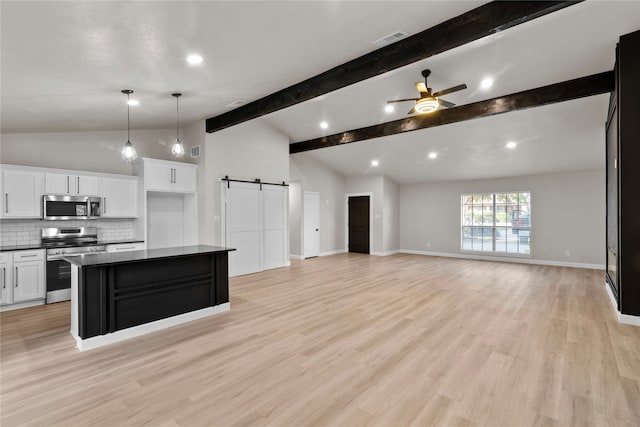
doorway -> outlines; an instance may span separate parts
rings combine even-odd
[[[348,252],[353,252],[357,253],[370,254],[370,195],[358,195],[356,196],[348,196],[347,204],[348,216]]]
[[[320,213],[319,210],[320,201],[318,192],[306,192],[305,190],[303,198],[303,243],[304,247],[303,252],[303,258],[319,257],[320,247],[319,218]]]

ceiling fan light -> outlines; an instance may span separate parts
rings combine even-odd
[[[123,147],[121,151],[121,156],[123,160],[128,161],[132,161],[136,159],[137,157],[137,153],[131,142],[128,140]]]
[[[184,146],[183,146],[182,142],[178,139],[176,139],[173,143],[171,151],[174,156],[178,158],[182,158],[184,156],[185,152]]]
[[[439,105],[438,99],[434,97],[426,97],[417,101],[414,108],[417,113],[421,114],[430,113],[438,109]]]

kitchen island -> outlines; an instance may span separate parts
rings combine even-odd
[[[228,284],[228,252],[235,249],[206,245],[139,250],[127,252],[95,254],[65,257],[64,259],[72,265],[71,314],[71,332],[80,351],[102,346],[226,311],[230,310]]]

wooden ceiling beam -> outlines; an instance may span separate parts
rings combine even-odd
[[[447,109],[439,110],[431,114],[417,115],[402,119],[348,131],[323,137],[290,144],[290,154],[313,150],[387,136],[484,117],[581,98],[610,92],[614,90],[615,82],[614,71],[609,71],[567,81],[473,103]]]
[[[207,119],[206,124],[206,131],[210,133],[286,108],[358,82],[421,60],[534,19],[580,2],[580,1],[493,1],[421,32],[352,60],[301,82],[230,111]]]

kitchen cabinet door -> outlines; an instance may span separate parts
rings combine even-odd
[[[64,195],[71,194],[75,194],[76,181],[71,175],[65,174],[45,173],[45,194]]]
[[[44,186],[44,173],[17,169],[3,169],[3,209],[1,215],[4,218],[41,218],[41,204]]]
[[[14,263],[14,276],[13,301],[14,303],[38,299],[45,299],[45,293],[44,260],[35,261],[19,262]]]
[[[76,182],[75,186],[76,190],[76,195],[95,196],[100,196],[102,193],[101,188],[101,184],[102,180],[100,177],[79,175],[74,177]]]
[[[13,303],[13,262],[11,258],[10,253],[2,253],[2,261],[0,264],[0,305],[4,305]]]
[[[174,191],[185,192],[197,192],[197,170],[195,166],[188,165],[177,164],[173,166],[173,173],[174,177],[173,182],[173,187]]]
[[[164,162],[160,163],[145,161],[144,169],[145,168],[144,176],[145,182],[145,189],[153,191],[173,191],[173,168]]]
[[[138,217],[138,181],[133,179],[107,178],[103,178],[102,183],[103,194],[102,207],[102,216],[109,218],[133,218]]]

